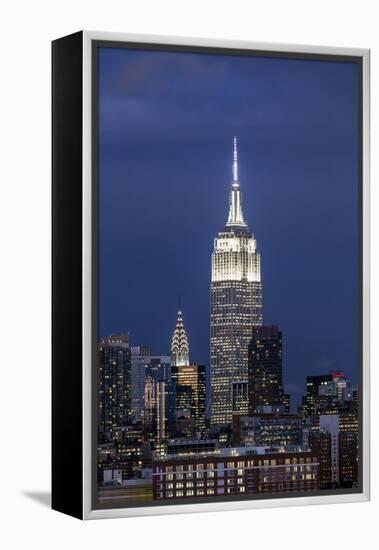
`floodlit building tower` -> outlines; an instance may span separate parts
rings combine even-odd
[[[204,365],[190,364],[189,355],[189,347],[187,335],[184,326],[182,312],[179,305],[176,326],[172,337],[171,350],[171,371],[172,379],[175,385],[176,403],[176,414],[177,428],[178,432],[182,432],[189,436],[200,433],[205,429],[206,386],[206,369]]]
[[[233,172],[229,201],[229,213],[225,227],[214,240],[214,250],[212,256],[212,265],[210,299],[211,408],[211,425],[223,425],[231,423],[233,413],[246,413],[248,406],[247,384],[248,378],[248,348],[251,337],[252,327],[262,325],[262,291],[260,257],[255,239],[244,219],[242,208],[242,200],[238,175],[237,141],[234,137]]]
[[[183,320],[182,311],[179,305],[176,324],[172,339],[171,348],[171,365],[176,366],[189,365],[189,345],[187,335],[184,327]]]

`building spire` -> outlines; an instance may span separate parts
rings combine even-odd
[[[240,191],[240,186],[238,178],[238,157],[237,142],[237,138],[235,135],[233,143],[234,144],[233,153],[233,175],[230,194],[229,201],[229,210],[228,219],[226,224],[226,228],[234,227],[235,226],[241,228],[248,228],[244,220],[242,209],[242,199]]]
[[[238,184],[238,158],[237,143],[237,139],[235,135],[234,139],[234,143],[233,160],[233,184],[234,186],[237,182]]]
[[[184,327],[183,320],[182,312],[179,303],[179,309],[178,309],[176,325],[173,335],[171,345],[171,362],[173,366],[189,365],[189,347],[187,335]]]

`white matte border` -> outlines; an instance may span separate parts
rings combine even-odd
[[[321,504],[332,504],[369,501],[370,497],[370,304],[370,111],[370,51],[366,49],[269,43],[213,39],[130,34],[93,31],[83,31],[83,233],[82,237],[83,253],[83,448],[83,519],[94,519],[218,511],[244,510],[248,509]],[[167,45],[220,48],[262,50],[276,52],[290,52],[302,54],[323,54],[362,57],[363,144],[362,219],[362,242],[363,265],[362,284],[363,288],[362,305],[362,388],[358,388],[362,395],[362,411],[361,426],[363,442],[362,456],[363,460],[363,491],[359,493],[252,500],[246,500],[235,502],[207,502],[196,504],[187,504],[92,510],[92,443],[91,438],[92,416],[91,402],[92,366],[92,213],[92,156],[91,152],[92,132],[91,72],[92,62],[91,52],[92,40],[103,41],[153,43]]]

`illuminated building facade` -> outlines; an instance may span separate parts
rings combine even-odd
[[[283,388],[282,373],[282,334],[276,325],[268,325],[267,326],[253,327],[251,341],[249,345],[248,374],[249,412],[251,415],[257,411],[257,407],[267,405],[285,405]]]
[[[192,365],[171,366],[172,379],[175,383],[177,430],[189,433],[185,434],[189,436],[194,433],[202,433],[205,429],[206,386],[206,369],[204,365],[190,364]],[[184,430],[181,430],[181,418],[184,422]]]
[[[352,385],[343,373],[334,371],[329,374],[314,376],[307,376],[306,383],[306,393],[302,399],[302,403],[299,408],[300,414],[305,418],[323,414],[339,413],[344,408],[355,411],[358,416],[357,386]]]
[[[171,367],[170,363],[161,361],[170,358],[163,356],[149,357],[149,362],[145,366],[145,383],[143,420],[144,432],[147,439],[153,443],[159,443],[166,440],[173,428],[175,412],[175,394],[174,385],[171,378]]]
[[[215,238],[212,259],[210,298],[210,345],[211,367],[211,425],[231,424],[233,412],[247,413],[248,346],[251,338],[251,331],[253,326],[262,324],[262,291],[260,258],[256,241],[244,219],[242,208],[242,199],[238,174],[237,142],[234,138],[233,174],[229,200],[229,212],[227,222],[222,232]]]
[[[310,449],[318,455],[320,464],[319,467],[320,489],[330,489],[336,487],[332,483],[332,470],[331,466],[332,454],[332,439],[331,435],[328,431],[321,429],[309,431],[310,432],[307,438]]]
[[[286,414],[257,414],[249,416],[243,416],[235,415],[233,418],[233,440],[236,445],[269,447],[276,446],[301,445],[302,441],[302,419],[298,416]]]
[[[340,487],[354,487],[358,485],[358,475],[359,477],[358,466],[359,423],[357,411],[348,411],[339,413],[339,465]]]
[[[178,366],[189,365],[189,347],[188,338],[184,327],[183,318],[182,312],[180,306],[177,315],[177,319],[175,328],[173,333],[171,345],[171,362],[172,366]]]
[[[128,425],[131,421],[131,357],[127,334],[118,334],[109,336],[101,340],[99,347],[98,392],[98,421],[99,441],[102,442],[112,440],[112,431],[115,426],[119,427]]]
[[[152,351],[150,347],[137,345],[139,346],[131,346],[131,396],[132,418],[132,422],[137,422],[142,419],[144,404],[144,395],[146,375],[145,374],[145,365],[149,362],[149,358],[152,354]]]
[[[218,497],[271,494],[315,491],[319,489],[319,460],[316,454],[301,448],[293,449],[287,448],[273,449],[268,452],[263,448],[254,448],[226,449],[218,454],[203,456],[180,457],[164,460],[157,460],[153,462],[153,496],[154,500],[173,499],[185,499],[197,497]]]
[[[115,426],[112,431],[112,443],[98,445],[98,480],[101,484],[105,484],[109,475],[113,479],[113,472],[118,471],[121,475],[121,481],[132,478],[137,471],[141,468],[142,462],[141,452],[142,446],[142,431],[140,427],[131,425],[119,427]]]
[[[359,425],[357,413],[348,407],[342,407],[338,413],[331,413],[323,414],[313,417],[313,424],[310,429],[308,437],[308,446],[320,454],[320,467],[322,472],[321,483],[321,488],[349,488],[356,487],[358,483],[358,447]]]
[[[190,364],[188,339],[184,325],[182,312],[179,306],[176,324],[171,343],[171,374],[172,380],[175,385],[176,403],[176,424],[177,432],[188,437],[204,431],[205,427],[206,385],[206,369],[204,365]]]

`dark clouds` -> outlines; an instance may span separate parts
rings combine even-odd
[[[100,84],[100,334],[129,329],[133,343],[151,344],[159,351],[167,353],[175,317],[177,295],[181,292],[186,325],[189,333],[193,360],[209,364],[209,292],[210,256],[214,237],[226,219],[233,135],[238,135],[240,146],[240,170],[245,216],[257,238],[262,257],[265,321],[279,323],[284,333],[285,355],[284,371],[287,384],[303,388],[305,375],[325,371],[325,359],[355,378],[356,366],[357,225],[356,210],[357,186],[357,70],[354,64],[177,53],[101,49],[99,66]]]

